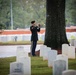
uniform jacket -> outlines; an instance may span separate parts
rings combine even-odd
[[[36,32],[40,32],[40,27],[36,26],[30,26],[31,34],[32,32],[31,37],[31,41],[38,41],[38,33]]]

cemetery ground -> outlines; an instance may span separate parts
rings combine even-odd
[[[52,69],[53,68],[49,67],[48,68],[47,61],[43,61],[42,57],[41,57],[35,56],[37,57],[31,57],[31,75],[52,75]],[[16,61],[16,57],[9,57],[7,58],[0,58],[0,75],[8,75],[9,73],[10,67],[10,63]],[[76,59],[69,59],[68,66],[69,64],[69,69],[73,69],[76,70]]]
[[[31,44],[31,41],[11,41],[7,42],[0,42],[0,45],[27,45]],[[43,44],[43,41],[39,41],[36,43],[40,44]]]

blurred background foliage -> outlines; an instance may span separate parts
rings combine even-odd
[[[70,25],[75,26],[76,26],[76,0],[66,0],[65,11],[66,23],[67,26],[72,26]]]
[[[21,28],[28,28],[30,26],[30,22],[33,20],[36,20],[36,22],[41,24],[43,28],[44,26],[45,28],[46,20],[46,0],[12,0],[12,5],[13,19],[13,27],[14,29]],[[4,28],[9,29],[11,29],[11,14],[10,10],[11,10],[10,6],[11,6],[10,0],[0,0],[0,25],[4,25],[2,26],[6,25],[5,26]],[[66,0],[65,11],[66,25],[67,26],[71,26],[71,25],[75,26],[76,24],[76,20],[75,22],[76,18],[76,0]]]
[[[12,0],[12,6],[13,20],[13,25],[14,29],[19,28],[26,28],[30,26],[30,22],[33,20],[36,20],[39,24],[40,22],[43,28],[45,23],[46,17],[46,9],[45,11],[46,5],[45,6],[46,0]],[[11,15],[10,11],[11,7],[10,9],[11,4],[10,6],[10,0],[0,0],[0,24],[1,24],[5,25],[7,29],[10,29],[11,27],[11,22],[10,24],[11,20],[10,22],[11,16],[9,15]]]

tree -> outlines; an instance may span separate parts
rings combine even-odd
[[[62,44],[66,43],[69,44],[69,43],[66,36],[65,25],[65,0],[47,0],[46,5],[46,25],[45,38],[44,44],[47,45],[47,46],[52,48],[53,49],[61,49]]]
[[[0,30],[7,28],[6,27],[6,26],[0,23]]]
[[[0,0],[0,24],[6,25],[7,29],[9,26],[10,20],[9,16],[10,18],[9,13],[10,12],[9,9],[10,9],[9,5],[9,3],[10,5],[9,0]]]
[[[12,11],[13,15],[13,27],[14,29],[18,28],[22,28],[29,27],[30,26],[30,22],[33,20],[36,20],[38,22],[44,27],[45,20],[46,18],[45,17],[46,13],[46,9],[45,6],[46,8],[45,2],[46,4],[46,0],[12,0],[12,9],[13,13]],[[5,26],[6,24],[6,28],[9,29],[11,28],[11,22],[10,21],[11,17],[10,14],[11,16],[10,9],[10,0],[0,0],[0,23],[4,24]]]
[[[75,25],[76,27],[76,0],[66,0],[66,14],[65,12],[66,15],[67,23],[73,25]]]

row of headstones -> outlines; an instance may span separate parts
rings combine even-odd
[[[62,44],[62,54],[68,56],[69,59],[75,59],[75,47],[74,46],[69,46],[68,44]],[[51,48],[50,47],[48,47],[46,45],[43,45],[40,47],[40,57],[43,56],[43,60],[45,60],[48,59],[48,56],[50,54],[51,55],[52,51],[53,51],[57,53],[57,51],[56,50],[51,50]],[[51,52],[50,51],[51,51]],[[50,53],[49,53],[50,52]]]
[[[64,44],[62,45],[62,54],[60,54],[59,55],[57,54],[57,50],[51,50],[51,48],[48,47],[46,45],[43,45],[40,47],[40,57],[43,57],[43,60],[48,60],[48,67],[53,67],[53,75],[62,75],[62,73],[63,71],[68,70],[68,58],[73,58],[74,59],[75,58],[75,50],[74,47],[70,46],[67,45],[67,44]],[[70,54],[72,54],[73,56],[70,56]],[[71,49],[72,51],[70,51]],[[67,54],[65,54],[66,52]],[[67,49],[67,48],[69,48]],[[71,53],[70,53],[71,52]],[[73,53],[73,54],[72,53]]]
[[[40,56],[43,56],[43,60],[48,60],[48,65],[49,67],[53,67],[53,74],[55,75],[55,72],[56,74],[57,75],[58,71],[60,73],[64,70],[64,67],[67,71],[68,67],[68,57],[65,55],[57,55],[57,51],[55,50],[51,50],[51,48],[45,46],[41,46],[40,51]],[[24,75],[31,75],[31,60],[29,56],[28,58],[28,53],[23,50],[25,49],[21,46],[20,45],[17,49],[17,51],[16,62],[10,63],[10,74],[8,75],[21,75],[19,74]],[[62,66],[60,68],[60,65],[64,65]],[[64,45],[68,46],[65,44],[64,44]],[[63,49],[67,47],[62,46],[65,47]],[[64,50],[63,52],[65,53]],[[62,68],[62,71],[61,70]],[[56,72],[57,71],[57,74]]]
[[[24,35],[1,35],[0,38],[0,42],[4,42],[15,41],[30,41],[30,38],[31,34],[26,34]],[[39,34],[38,38],[39,38],[40,41],[43,41],[44,39],[44,34]]]
[[[25,51],[24,48],[25,47],[19,46],[17,47],[16,56],[16,61],[11,63],[10,64],[10,74],[8,75],[31,75],[31,59],[28,54],[29,53]]]

